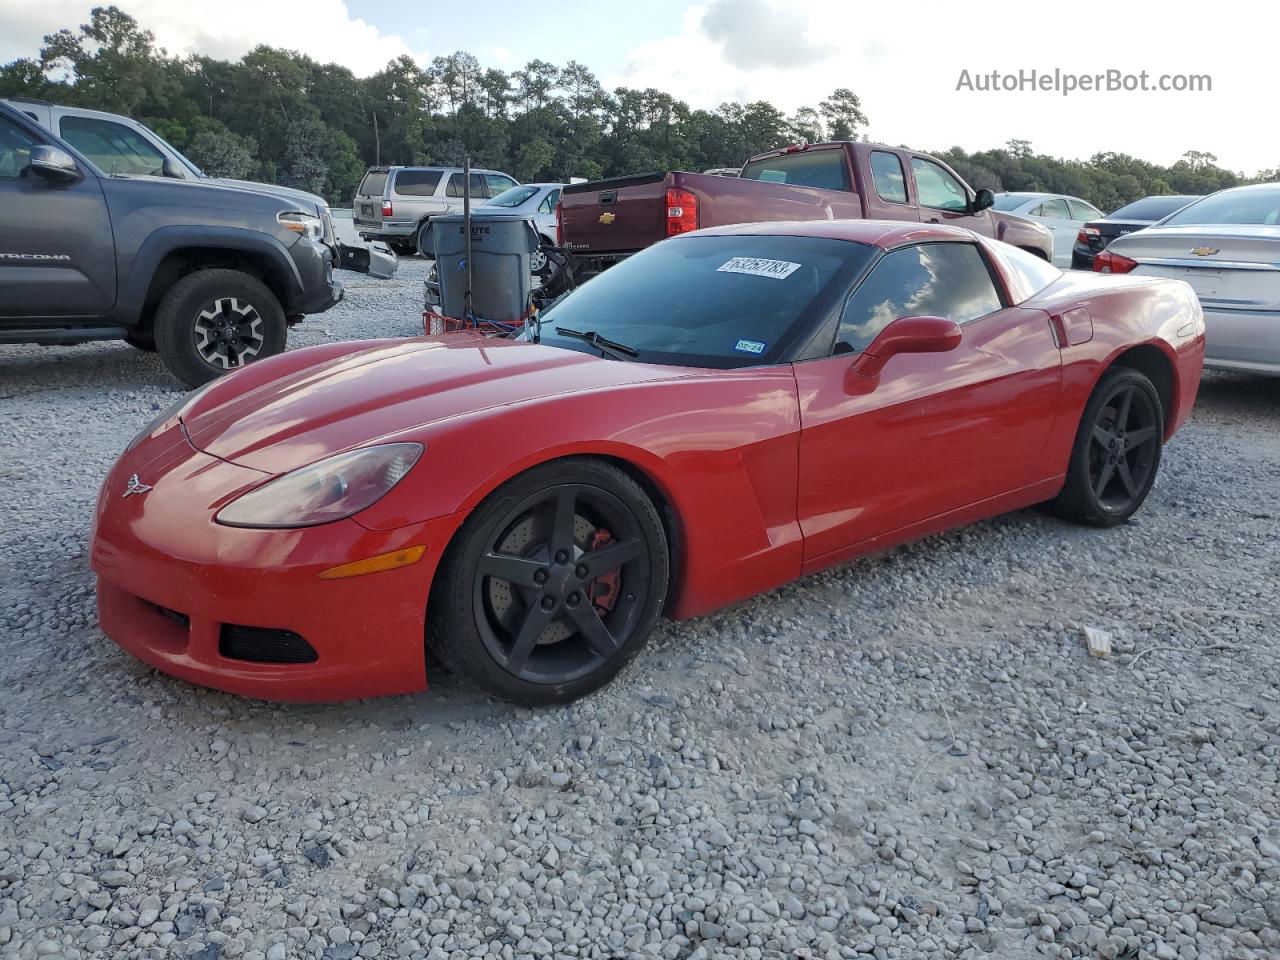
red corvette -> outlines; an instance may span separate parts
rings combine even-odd
[[[471,336],[337,343],[276,356],[215,382],[161,414],[134,439],[105,480],[98,503],[92,552],[102,629],[127,650],[168,674],[235,693],[280,700],[327,700],[416,691],[426,687],[425,646],[495,695],[532,705],[568,701],[604,684],[639,651],[660,615],[690,618],[849,558],[992,515],[1048,501],[1063,516],[1102,527],[1124,521],[1149,494],[1164,444],[1188,416],[1200,381],[1205,329],[1195,293],[1179,281],[1063,273],[1021,251],[956,228],[863,221],[757,224],[701,231],[658,243],[566,296],[515,342]]]

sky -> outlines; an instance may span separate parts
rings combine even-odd
[[[1275,19],[1270,5],[1233,0],[1106,3],[1092,6],[977,0],[962,4],[937,0],[874,4],[855,0],[645,0],[633,3],[519,3],[502,0],[460,4],[395,0],[241,0],[195,3],[167,0],[115,0],[172,52],[235,58],[260,42],[291,48],[367,75],[402,53],[424,62],[459,49],[474,53],[484,65],[513,70],[531,59],[584,62],[610,90],[617,85],[657,87],[700,108],[764,98],[787,111],[818,103],[839,86],[861,96],[870,139],[934,150],[992,148],[1014,138],[1028,140],[1035,151],[1080,160],[1104,151],[1127,153],[1167,165],[1192,148],[1216,154],[1222,166],[1248,173],[1280,167],[1280,142],[1274,122],[1279,86],[1273,75]],[[1189,91],[983,91],[983,76],[1034,70],[1041,76],[1146,73],[1153,86],[1165,75],[1208,75],[1212,89]],[[45,33],[86,21],[92,3],[78,0],[0,0],[0,62],[35,54]]]

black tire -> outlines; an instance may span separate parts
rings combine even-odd
[[[287,323],[279,301],[268,287],[254,277],[234,269],[207,269],[190,274],[178,281],[161,299],[154,322],[155,340],[162,362],[179,380],[191,387],[199,386],[249,363],[281,352],[286,345]]]
[[[124,342],[137,349],[146,352],[156,352],[157,347],[154,336],[150,330],[146,330],[139,329],[131,332],[124,337]]]
[[[1154,483],[1161,457],[1164,434],[1164,411],[1156,389],[1145,375],[1131,368],[1113,367],[1103,375],[1085,407],[1075,440],[1063,490],[1051,506],[1058,515],[1090,526],[1109,527],[1125,522],[1141,507]]]
[[[622,470],[592,458],[568,458],[534,468],[508,482],[485,499],[463,525],[444,556],[428,609],[428,644],[446,664],[498,698],[529,706],[561,705],[586,695],[608,683],[641,650],[661,614],[666,598],[670,568],[667,542],[659,512],[640,486]]]

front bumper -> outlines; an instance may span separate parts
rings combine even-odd
[[[337,253],[324,244],[305,238],[300,238],[287,249],[297,269],[297,275],[300,282],[300,290],[284,304],[286,315],[290,316],[316,314],[327,310],[342,300],[345,292],[342,283],[333,276]]]
[[[90,562],[97,576],[99,624],[108,637],[145,663],[181,679],[235,694],[279,701],[329,701],[413,692],[426,688],[424,635],[427,598],[437,562],[456,525],[451,517],[384,531],[372,531],[351,519],[300,530],[253,530],[224,527],[213,522],[215,511],[241,493],[267,480],[266,474],[222,461],[194,449],[177,426],[121,457],[104,482],[95,516]],[[228,627],[290,632],[301,637],[315,652],[314,663],[268,662],[228,655]],[[415,565],[338,581],[318,579],[318,573],[335,565],[423,543],[428,550]],[[122,496],[133,473],[153,488],[142,495]]]

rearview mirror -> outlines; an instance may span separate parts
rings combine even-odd
[[[73,158],[65,150],[46,145],[36,145],[30,150],[29,167],[31,173],[43,179],[58,182],[68,182],[78,179],[81,174]]]
[[[994,206],[994,195],[992,191],[986,188],[977,190],[970,206],[970,213],[976,213]]]
[[[899,354],[912,353],[946,352],[955,349],[962,341],[962,331],[956,322],[947,318],[935,316],[910,316],[898,319],[887,325],[858,357],[853,364],[852,372],[864,378],[877,378],[888,360]]]

